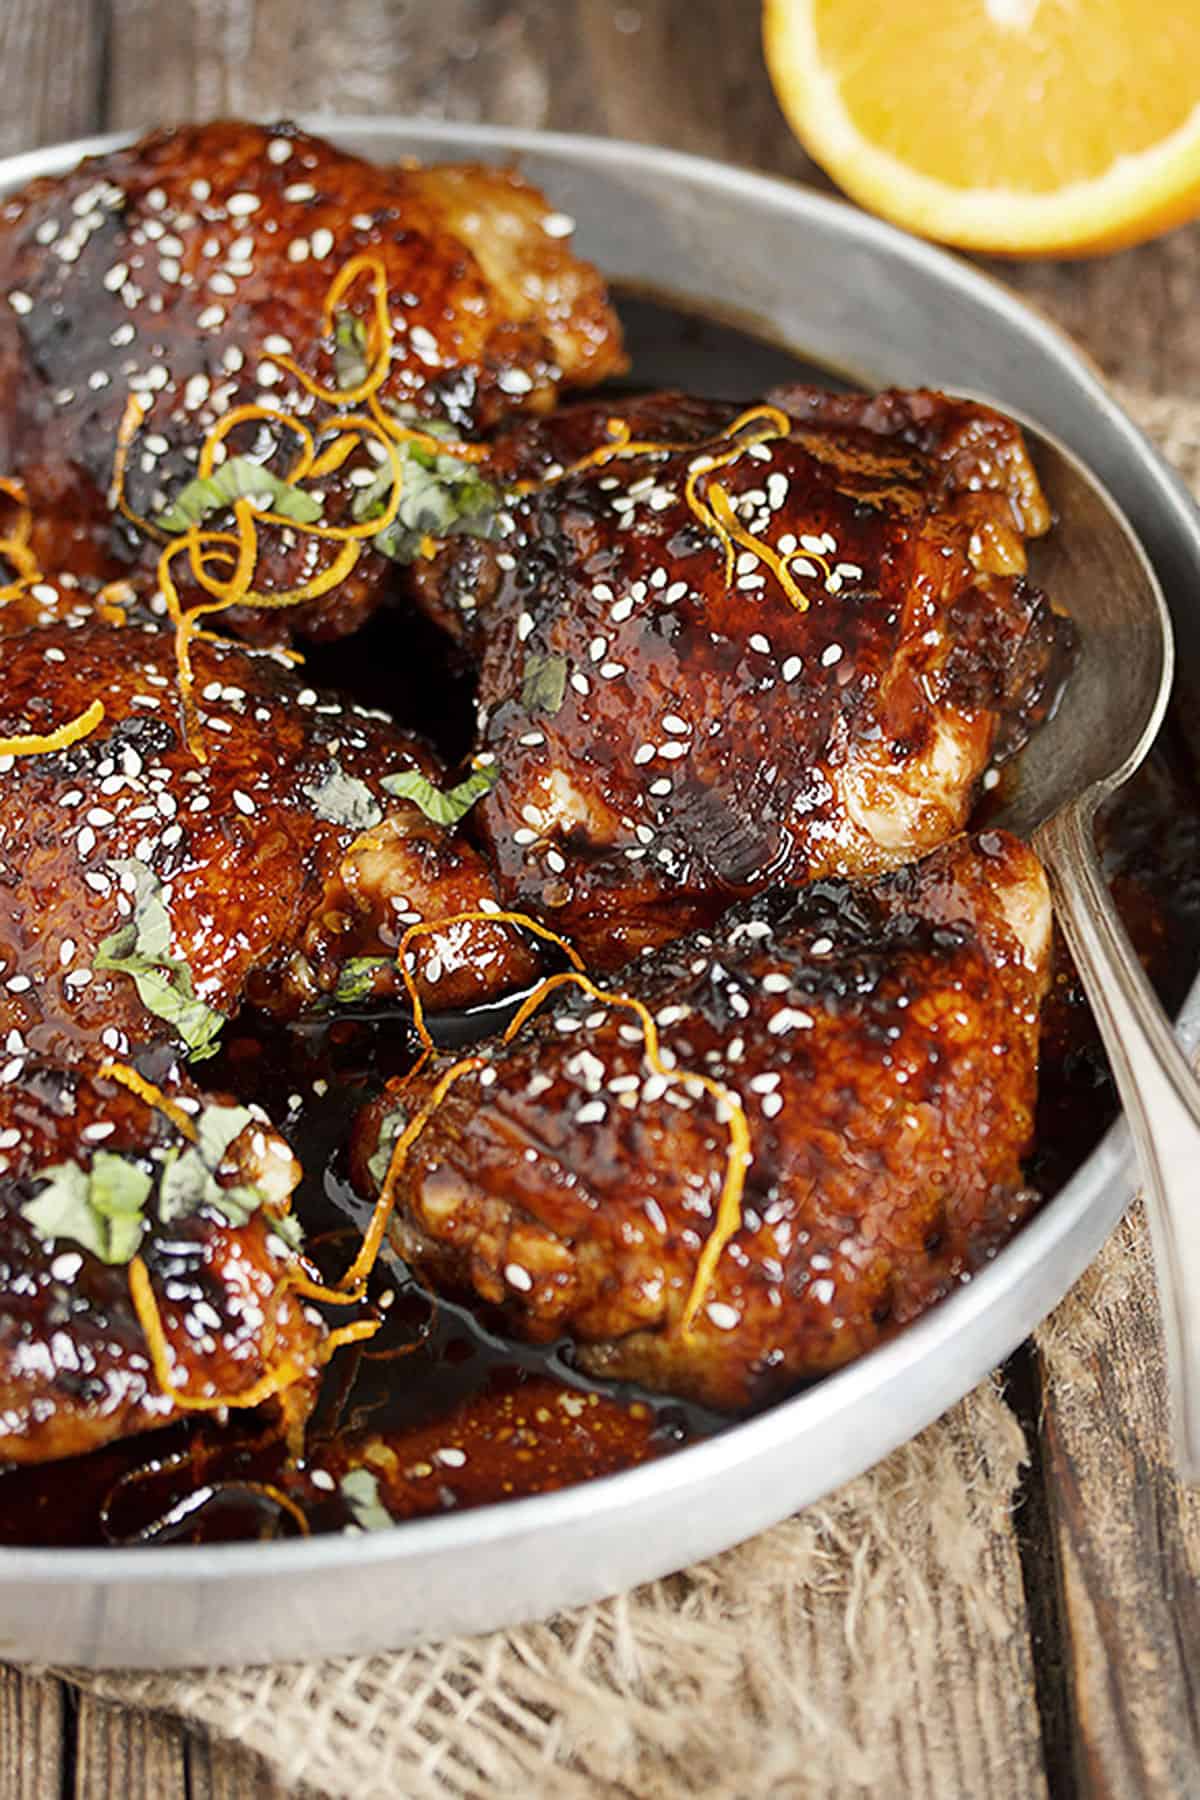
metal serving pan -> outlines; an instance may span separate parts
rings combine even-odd
[[[222,1546],[0,1550],[0,1657],[104,1667],[249,1663],[374,1651],[459,1632],[480,1632],[597,1598],[669,1572],[745,1539],[862,1471],[939,1415],[1015,1348],[1076,1280],[1118,1220],[1132,1192],[1128,1132],[1118,1124],[1040,1213],[983,1273],[891,1343],[790,1401],[661,1461],[562,1491],[368,1534]],[[1189,496],[1067,341],[1005,290],[964,264],[843,204],[792,185],[669,151],[601,140],[461,126],[317,118],[314,128],[369,157],[516,161],[579,224],[578,245],[614,280],[678,297],[686,307],[740,316],[776,342],[871,386],[926,384],[973,392],[1036,421],[1080,453],[1111,490],[1141,536],[1172,607],[1184,680],[1200,679],[1200,523]],[[106,137],[0,161],[0,193],[121,141]],[[1200,1041],[1200,981],[1194,983],[1179,1024],[1190,1047]]]

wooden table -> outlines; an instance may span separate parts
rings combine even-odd
[[[5,91],[0,143],[3,153],[99,130],[226,113],[385,112],[604,133],[665,143],[827,186],[787,132],[760,62],[757,0],[524,0],[426,0],[5,0],[0,10],[0,59]],[[1030,1793],[1166,1797],[1200,1793],[1200,1502],[1181,1494],[1168,1473],[1162,1427],[1161,1359],[1152,1296],[1139,1283],[1105,1301],[1091,1352],[1067,1354],[1049,1330],[1009,1365],[1009,1396],[1020,1412],[1035,1453],[1012,1527],[1024,1581],[1010,1626],[1028,1642],[1034,1677],[1027,1700],[1005,1701],[1012,1755],[992,1792],[1016,1800]],[[155,1718],[107,1709],[54,1680],[0,1670],[0,1800],[76,1794],[91,1800],[200,1800],[284,1792],[250,1758]],[[1003,273],[1078,335],[1109,374],[1150,394],[1200,390],[1200,332],[1188,325],[1200,263],[1200,227],[1099,264],[1038,265]],[[989,1696],[928,1693],[929,1709],[955,1704],[964,1734],[979,1729]]]

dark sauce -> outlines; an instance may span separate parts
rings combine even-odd
[[[327,1369],[299,1459],[268,1410],[220,1423],[207,1416],[122,1442],[68,1463],[0,1473],[0,1543],[22,1545],[218,1541],[356,1529],[543,1492],[657,1457],[719,1428],[724,1422],[695,1408],[617,1384],[589,1381],[571,1367],[568,1348],[536,1349],[508,1340],[484,1320],[427,1293],[385,1252],[373,1296],[385,1304],[385,1326],[369,1344],[344,1349]],[[317,1259],[331,1277],[347,1264],[368,1212],[345,1177],[345,1140],[357,1107],[412,1060],[415,1046],[407,1021],[393,1012],[281,1028],[239,1019],[218,1058],[202,1068],[206,1083],[264,1103],[297,1148],[307,1173],[296,1203]],[[1102,821],[1106,868],[1122,915],[1163,1002],[1177,1010],[1200,956],[1200,755],[1176,703],[1153,755]],[[379,613],[356,637],[309,652],[310,679],[386,709],[432,738],[451,760],[466,752],[472,729],[471,672],[451,659],[433,628],[401,608]],[[633,367],[620,389],[673,386],[748,401],[775,383],[800,379],[843,385],[746,330],[629,294],[621,306]],[[1059,944],[1053,991],[1045,1007],[1037,1143],[1029,1173],[1038,1190],[1050,1196],[1089,1152],[1116,1115],[1116,1096],[1099,1039],[1070,961]],[[509,1004],[438,1025],[448,1049],[495,1030],[510,1014]]]

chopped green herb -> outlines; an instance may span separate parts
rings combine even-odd
[[[335,995],[336,1001],[341,1004],[351,1004],[369,997],[373,991],[375,977],[381,969],[392,966],[390,958],[377,956],[365,956],[348,959],[339,972]]]
[[[388,1171],[396,1140],[408,1123],[408,1115],[401,1107],[386,1112],[380,1124],[377,1145],[368,1162],[368,1172],[378,1187],[382,1187]]]
[[[39,1172],[46,1184],[35,1198],[21,1207],[22,1214],[43,1239],[70,1238],[104,1262],[112,1265],[127,1264],[136,1252],[146,1227],[144,1208],[152,1188],[152,1177],[137,1165],[109,1152],[97,1151],[88,1172],[74,1163],[56,1164]]]
[[[283,480],[268,468],[243,456],[231,457],[208,477],[196,477],[186,484],[169,507],[153,521],[162,530],[174,535],[202,523],[212,514],[227,509],[237,498],[248,498],[269,510],[302,524],[314,524],[322,515],[321,499]]]
[[[374,1473],[363,1466],[350,1471],[341,1479],[340,1488],[353,1522],[347,1530],[374,1531],[390,1528],[395,1522],[381,1500],[378,1480]]]
[[[554,716],[561,708],[565,696],[568,662],[563,655],[533,652],[527,656],[521,694],[521,705],[529,712],[540,710]]]
[[[381,784],[390,794],[413,801],[427,818],[439,825],[452,826],[462,819],[474,804],[494,787],[499,777],[499,766],[493,763],[476,767],[460,784],[443,793],[418,771],[412,770],[384,777]]]
[[[482,537],[491,536],[498,497],[496,489],[479,475],[476,465],[455,457],[433,452],[421,444],[406,441],[396,446],[403,466],[402,490],[397,515],[371,542],[386,557],[405,564],[418,556],[422,538],[466,534]],[[360,523],[382,515],[392,492],[393,475],[389,465],[382,467],[372,484],[360,490],[352,506],[353,517]],[[441,421],[420,420],[420,430],[436,437],[455,436],[454,428]]]
[[[202,1205],[216,1211],[234,1228],[244,1227],[267,1200],[266,1192],[256,1184],[238,1183],[226,1186],[217,1178],[223,1162],[234,1143],[246,1128],[258,1122],[247,1108],[208,1103],[197,1118],[198,1143],[183,1150],[174,1149],[164,1163],[159,1196],[159,1216],[167,1223],[193,1215]],[[292,1248],[299,1248],[298,1223],[289,1215],[271,1220],[271,1226]]]
[[[365,782],[347,775],[335,761],[331,764],[330,772],[319,782],[304,787],[303,792],[312,802],[317,815],[328,822],[361,830],[379,823],[383,817],[383,810]]]
[[[117,877],[132,876],[134,883],[134,918],[100,942],[93,962],[96,970],[125,974],[133,980],[143,1004],[175,1028],[187,1046],[191,1061],[201,1060],[215,1053],[218,1035],[226,1022],[224,1016],[195,996],[192,972],[186,960],[171,954],[171,922],[159,882],[148,865],[135,858],[110,862],[109,868]]]
[[[334,324],[334,361],[336,384],[341,391],[357,388],[365,381],[367,374],[367,334],[365,322],[354,314],[344,310],[336,312]]]

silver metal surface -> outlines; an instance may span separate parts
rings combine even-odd
[[[1128,1133],[1112,1129],[1077,1174],[980,1276],[889,1344],[789,1402],[660,1462],[554,1494],[405,1525],[384,1533],[277,1543],[91,1551],[0,1550],[0,1657],[100,1666],[177,1666],[303,1658],[376,1650],[546,1614],[669,1572],[749,1536],[865,1469],[952,1404],[1010,1352],[1077,1279],[1121,1214],[1130,1194]],[[923,383],[983,393],[1034,420],[1086,458],[1135,526],[1171,605],[1182,667],[1200,672],[1200,528],[1188,495],[1066,341],[998,285],[950,257],[842,204],[799,188],[675,153],[604,141],[456,126],[382,124],[328,119],[309,123],[368,156],[514,160],[579,222],[578,245],[612,277],[674,295],[695,309],[730,312],[807,357],[874,385]],[[0,189],[71,165],[87,146],[75,144],[0,163]],[[1200,1040],[1200,982],[1179,1019],[1187,1044]]]
[[[1152,1230],[1166,1345],[1175,1461],[1179,1473],[1194,1483],[1200,1478],[1200,1219],[1195,1203],[1196,1172],[1200,1167],[1200,1090],[1119,918],[1100,867],[1094,832],[1096,809],[1133,775],[1148,753],[1166,712],[1175,667],[1171,616],[1150,562],[1112,502],[1078,459],[1039,431],[1027,426],[1028,438],[1057,523],[1038,556],[1036,575],[1080,629],[1080,657],[1057,714],[1019,759],[1017,788],[999,821],[1031,837],[1047,869],[1059,918],[1106,1046],[1139,1156]]]

